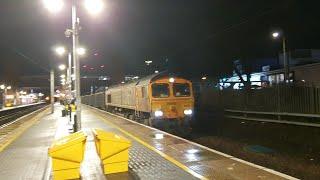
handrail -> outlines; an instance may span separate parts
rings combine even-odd
[[[250,111],[236,110],[230,109],[226,109],[224,110],[228,112],[239,113],[256,114],[268,115],[283,116],[291,116],[304,117],[308,117],[312,118],[312,117],[316,118],[320,118],[320,114],[313,114],[297,113],[281,112],[272,112],[256,111]]]

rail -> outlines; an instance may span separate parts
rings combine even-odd
[[[22,116],[40,108],[41,107],[42,107],[47,103],[43,102],[40,102],[42,103],[36,103],[27,105],[19,106],[7,109],[1,109],[0,112],[0,126],[4,125],[5,124],[9,123]]]

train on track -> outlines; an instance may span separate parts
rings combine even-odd
[[[160,74],[155,74],[130,82],[109,87],[104,92],[88,95],[82,97],[82,103],[102,109],[106,110],[113,113],[122,114],[127,118],[143,123],[150,126],[159,127],[173,127],[171,126],[182,127],[185,129],[190,129],[190,121],[192,120],[194,108],[194,98],[192,84],[189,80],[181,77],[164,74],[158,73]]]

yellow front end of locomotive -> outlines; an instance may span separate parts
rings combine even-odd
[[[193,113],[194,101],[191,82],[184,79],[176,79],[167,77],[169,78],[164,78],[156,81],[151,84],[149,90],[150,88],[151,100],[150,98],[151,104],[152,117],[159,119],[179,119],[187,117],[191,117]]]

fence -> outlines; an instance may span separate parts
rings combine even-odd
[[[284,85],[279,85],[271,87],[246,91],[244,90],[225,90],[220,92],[220,99],[225,109],[229,109],[247,111],[261,111],[266,112],[291,113],[314,114],[320,114],[320,88],[315,86],[306,86]]]
[[[227,89],[221,91],[212,89],[203,89],[200,94],[198,107],[203,110],[210,111],[218,109],[224,109],[226,117],[236,119],[270,122],[282,123],[299,125],[320,127],[320,87],[311,85],[307,86],[289,84],[287,85],[279,85],[260,89],[240,90]]]

